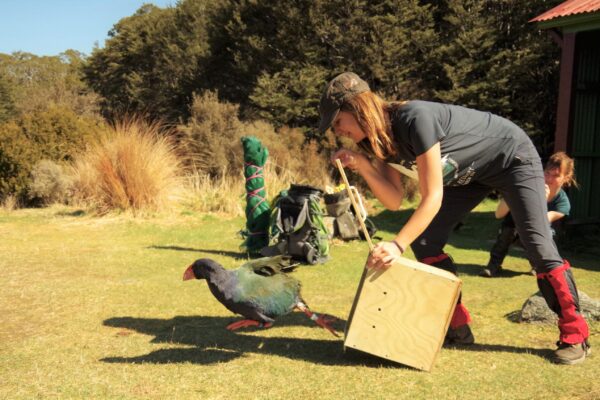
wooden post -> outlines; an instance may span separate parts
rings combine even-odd
[[[344,182],[348,194],[355,212],[356,218],[358,220],[366,240],[369,246],[369,250],[373,250],[373,244],[367,229],[361,216],[361,212],[358,206],[357,200],[354,198],[354,194],[351,191],[349,182],[346,175],[342,164],[341,163],[340,159],[336,159],[336,164]]]
[[[573,94],[573,86],[575,57],[576,33],[564,33],[562,40],[561,51],[560,72],[559,95],[557,107],[557,117],[555,137],[554,151],[569,151],[569,141],[571,122],[571,110]]]

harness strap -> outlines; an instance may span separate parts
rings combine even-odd
[[[253,213],[259,205],[260,205],[267,200],[258,194],[264,189],[264,185],[250,192],[247,192],[247,199],[254,197],[261,199],[247,214],[248,215]],[[244,162],[245,167],[254,167],[255,169],[254,173],[250,176],[246,178],[246,183],[252,179],[259,178],[263,178],[263,171],[264,167],[255,165],[251,163]],[[250,233],[251,235],[258,234],[262,234],[265,232],[260,232],[256,233]]]

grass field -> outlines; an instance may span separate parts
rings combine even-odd
[[[344,354],[341,340],[322,330],[298,312],[280,319],[273,328],[232,333],[223,328],[236,318],[214,299],[203,281],[182,282],[183,269],[197,258],[211,257],[231,268],[241,263],[237,233],[244,220],[190,213],[134,219],[126,216],[95,218],[72,208],[56,208],[0,212],[0,399],[68,398],[247,399],[456,399],[600,399],[600,354],[592,355],[584,364],[569,367],[553,365],[549,360],[558,333],[556,326],[519,324],[511,317],[537,288],[523,254],[515,250],[504,264],[511,270],[501,279],[484,279],[477,275],[486,261],[497,224],[492,217],[493,202],[481,205],[452,238],[448,250],[457,261],[464,284],[464,301],[472,313],[476,344],[468,348],[443,348],[432,372],[425,373],[355,352]],[[364,242],[335,243],[329,263],[301,268],[294,275],[303,282],[303,295],[313,309],[346,319],[368,250]],[[596,254],[568,254],[580,289],[594,298],[600,298],[600,260]],[[388,239],[408,213],[382,212],[375,217],[382,237]],[[600,351],[599,324],[591,322],[591,343]]]

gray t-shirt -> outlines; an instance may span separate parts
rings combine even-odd
[[[531,146],[530,140],[523,130],[509,120],[490,113],[453,105],[423,101],[411,101],[391,110],[390,117],[397,155],[384,160],[405,175],[416,178],[416,157],[424,153],[436,143],[440,141],[444,186],[460,186],[475,182],[485,183],[486,178],[496,175],[509,166],[521,146]]]

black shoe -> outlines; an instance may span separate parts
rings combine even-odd
[[[554,352],[553,361],[558,364],[569,365],[578,364],[583,362],[587,356],[591,355],[591,347],[587,339],[583,342],[578,344],[569,344],[558,341],[557,344],[558,348]]]
[[[481,271],[479,275],[483,277],[495,277],[499,275],[502,270],[502,266],[488,265],[485,269]]]
[[[470,345],[475,342],[474,337],[470,328],[468,324],[466,324],[455,328],[449,328],[446,335],[445,339],[444,344],[449,345]]]

